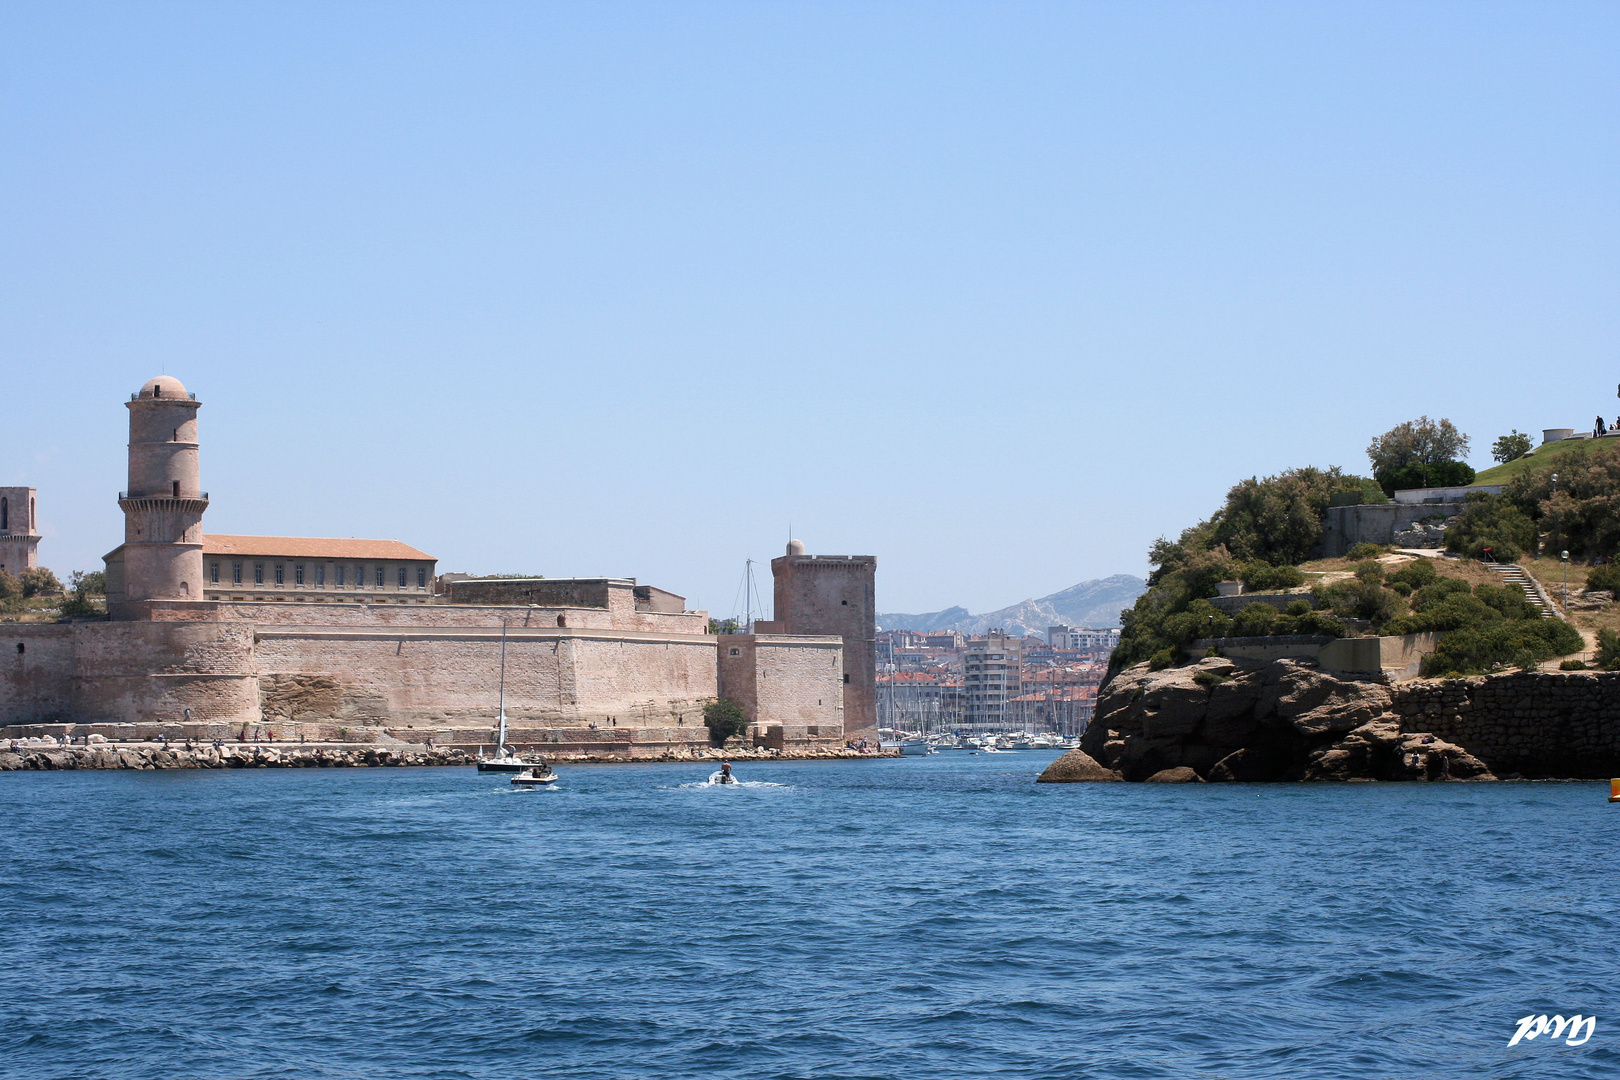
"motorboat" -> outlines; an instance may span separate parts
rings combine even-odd
[[[931,752],[931,748],[927,740],[923,738],[908,738],[899,742],[898,747],[902,756],[925,756]]]
[[[513,774],[509,782],[516,788],[532,788],[545,786],[556,782],[558,778],[556,773],[543,763],[536,766],[532,766],[525,771]]]

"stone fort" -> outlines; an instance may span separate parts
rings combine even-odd
[[[713,635],[706,612],[686,610],[684,597],[628,579],[438,578],[435,558],[400,541],[210,535],[202,531],[210,495],[200,488],[198,401],[175,377],[148,380],[129,400],[128,484],[117,498],[125,518],[124,542],[107,554],[107,618],[0,625],[0,735],[97,732],[113,738],[275,736],[281,739],[400,740],[470,747],[490,745],[505,633],[505,699],[512,744],[557,753],[651,757],[707,745],[702,706],[720,696],[742,706],[754,744],[789,750],[875,737],[875,558],[807,555],[797,540],[774,562],[776,619],[747,634]],[[0,560],[15,572],[38,562],[34,489],[0,488]]]

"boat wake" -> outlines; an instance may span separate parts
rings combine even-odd
[[[788,789],[794,785],[767,782],[734,780],[722,783],[718,778],[723,774],[716,772],[704,781],[696,781],[678,785],[678,788],[692,789],[711,788],[762,789]]]

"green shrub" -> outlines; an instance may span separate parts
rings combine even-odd
[[[1389,588],[1398,595],[1404,598],[1408,598],[1413,594],[1413,589],[1411,585],[1404,581],[1396,581],[1389,584]]]
[[[1337,582],[1318,591],[1318,597],[1331,607],[1333,614],[1343,618],[1353,618],[1369,620],[1378,627],[1402,614],[1406,605],[1401,598],[1374,581],[1362,578]]]
[[[1470,625],[1447,634],[1442,638],[1436,651],[1424,659],[1421,673],[1429,675],[1453,672],[1464,674],[1483,674],[1503,665],[1531,668],[1548,659],[1578,651],[1584,646],[1584,638],[1571,626],[1559,619],[1502,619]]]
[[[1485,557],[1485,550],[1489,548],[1494,561],[1514,562],[1526,550],[1534,551],[1537,541],[1535,523],[1504,497],[1477,492],[1469,494],[1456,523],[1446,530],[1445,541],[1448,549],[1477,559]]]
[[[1456,578],[1440,578],[1418,590],[1412,597],[1411,608],[1420,612],[1440,603],[1454,595],[1471,593],[1471,589],[1466,581]]]
[[[1264,636],[1269,634],[1278,614],[1275,608],[1268,604],[1259,602],[1250,604],[1241,610],[1232,620],[1230,632],[1233,636]]]
[[[1352,570],[1358,580],[1379,585],[1384,579],[1384,568],[1382,564],[1372,560],[1367,560],[1357,564]]]
[[[1343,623],[1326,612],[1307,609],[1301,614],[1286,613],[1278,616],[1272,625],[1271,634],[1278,636],[1295,634],[1337,637],[1345,637],[1346,629]]]
[[[25,607],[25,601],[22,583],[16,576],[4,570],[0,570],[0,612],[9,613],[21,612]]]
[[[1598,651],[1595,660],[1597,666],[1604,670],[1613,670],[1620,669],[1620,633],[1605,627],[1597,632]]]
[[[1164,648],[1154,653],[1148,660],[1150,670],[1157,671],[1165,669],[1173,665],[1175,661],[1175,652],[1170,648]]]
[[[730,738],[742,735],[746,731],[748,722],[745,714],[739,705],[728,699],[720,698],[704,704],[704,724],[708,728],[712,742],[716,745],[720,745]]]
[[[1403,583],[1409,586],[1411,590],[1417,590],[1437,580],[1439,575],[1431,559],[1420,558],[1387,575],[1386,582],[1395,583]]]
[[[1280,590],[1300,586],[1305,582],[1304,574],[1297,567],[1289,565],[1274,565],[1256,560],[1245,565],[1242,572],[1242,580],[1247,591],[1265,591]]]
[[[1385,546],[1362,541],[1351,547],[1345,557],[1351,560],[1362,560],[1371,559],[1385,553]]]
[[[1302,599],[1290,602],[1285,609],[1285,614],[1292,617],[1298,617],[1310,614],[1313,610],[1309,601]]]
[[[1521,588],[1510,586],[1494,586],[1482,584],[1474,588],[1473,595],[1508,619],[1530,619],[1542,617],[1540,611],[1528,601]]]
[[[1620,595],[1620,564],[1608,563],[1589,569],[1586,578],[1586,590],[1602,590],[1613,591]]]
[[[1587,665],[1584,661],[1577,659],[1568,659],[1560,662],[1560,670],[1567,671],[1576,671],[1587,670]]]
[[[1193,674],[1194,682],[1208,690],[1229,680],[1230,676],[1207,670],[1199,670]]]
[[[1464,462],[1454,460],[1437,462],[1432,464],[1416,463],[1375,473],[1375,477],[1386,492],[1392,495],[1397,491],[1421,488],[1465,486],[1474,482],[1476,471]]]
[[[61,584],[52,571],[42,567],[24,569],[18,577],[22,587],[23,597],[30,598],[42,592],[61,592]]]

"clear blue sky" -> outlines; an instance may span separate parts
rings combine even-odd
[[[89,569],[120,540],[127,395],[152,373],[175,374],[200,396],[208,531],[403,538],[439,557],[441,569],[637,576],[729,614],[744,560],[780,554],[790,523],[812,552],[876,554],[882,610],[988,609],[1116,572],[1144,573],[1147,545],[1209,513],[1236,479],[1308,463],[1363,470],[1369,437],[1419,413],[1449,417],[1474,437],[1474,464],[1486,466],[1493,437],[1620,414],[1620,4],[883,4],[0,4],[0,331],[6,426],[0,481],[39,487],[46,565]]]

